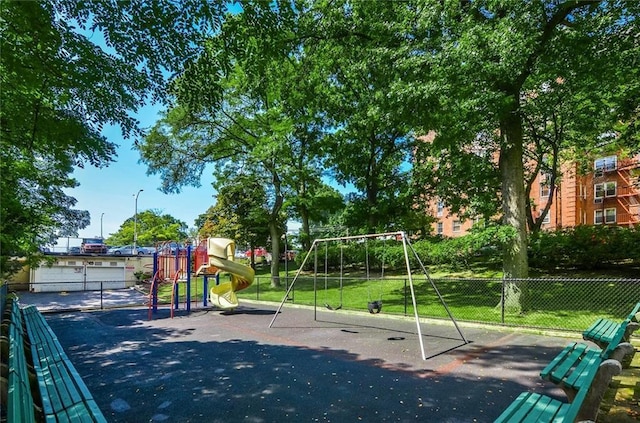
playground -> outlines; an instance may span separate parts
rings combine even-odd
[[[196,273],[215,279],[203,301],[189,301],[181,307],[176,295],[169,306],[155,304],[153,292],[146,296],[133,289],[109,293],[102,299],[111,305],[100,311],[82,312],[90,293],[26,293],[19,298],[23,306],[33,304],[46,313],[46,319],[109,422],[149,421],[258,422],[285,421],[396,421],[493,422],[521,391],[533,391],[561,401],[565,396],[561,388],[540,378],[540,370],[571,341],[580,341],[580,333],[549,333],[458,323],[448,311],[448,306],[431,280],[433,300],[448,313],[448,318],[434,320],[411,316],[381,314],[382,303],[375,297],[362,298],[370,303],[368,312],[343,309],[340,302],[304,306],[288,303],[299,275],[295,276],[280,304],[238,299],[234,293],[250,286],[253,276],[249,267],[233,262],[235,244],[230,240],[215,238],[207,240],[206,250],[195,250]],[[190,249],[182,253],[156,257],[154,273],[158,283],[172,283],[172,290],[189,281]],[[313,287],[316,297],[324,284],[316,264]],[[409,284],[414,311],[416,302],[411,278]],[[405,245],[405,257],[412,249]],[[187,273],[181,275],[182,262]],[[220,274],[230,274],[221,281]]]
[[[413,321],[370,315],[323,311],[313,321],[309,308],[292,308],[281,314],[273,328],[267,328],[276,307],[260,304],[244,303],[233,312],[198,310],[178,312],[172,320],[165,309],[157,319],[148,321],[145,308],[114,309],[90,313],[75,312],[48,314],[47,319],[110,422],[152,421],[255,422],[288,421],[471,421],[492,422],[519,391],[535,388],[561,397],[561,392],[541,382],[538,376],[540,364],[566,344],[566,338],[496,331],[479,328],[464,328],[470,343],[464,344],[450,334],[456,331],[448,324],[431,324],[423,334],[428,360],[421,359]]]
[[[148,321],[145,306],[90,312],[48,312],[46,318],[81,375],[109,422],[154,421],[228,422],[239,421],[269,422],[278,421],[393,421],[492,422],[522,390],[533,390],[562,398],[563,392],[539,377],[540,369],[572,339],[563,337],[466,325],[462,329],[470,343],[464,344],[452,334],[457,333],[450,322],[429,322],[422,334],[428,359],[421,358],[413,320],[342,311],[320,311],[315,322],[309,307],[287,307],[272,328],[267,328],[277,306],[244,301],[234,312],[195,308],[189,313],[180,309],[171,320],[168,308],[161,309],[157,317]],[[83,293],[55,294],[24,294],[22,304],[57,303],[57,310],[81,307]],[[129,289],[124,295],[145,297]]]

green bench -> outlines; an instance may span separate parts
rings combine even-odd
[[[26,337],[23,327],[22,315],[17,300],[8,300],[11,304],[3,315],[2,325],[3,329],[1,357],[8,357],[7,366],[3,368],[3,381],[6,385],[7,404],[5,410],[8,422],[22,422],[29,423],[36,422],[36,416],[34,406],[34,400],[31,387],[29,369],[25,347]]]
[[[26,325],[27,333],[31,342],[31,350],[34,370],[36,374],[42,401],[43,413],[47,421],[100,422],[107,422],[81,377],[67,356],[54,333],[42,315],[35,306],[27,306],[22,310]]]
[[[22,309],[15,298],[8,298],[3,307],[0,342],[1,372],[0,376],[1,416],[9,422],[31,423],[48,422],[107,422],[79,374],[67,356],[42,314],[33,305]]]
[[[495,422],[528,422],[532,423],[545,422],[595,421],[601,401],[613,376],[623,371],[619,359],[626,354],[628,349],[633,347],[628,343],[622,342],[629,322],[625,321],[620,326],[605,349],[591,348],[584,344],[578,343],[571,343],[564,349],[541,371],[540,376],[545,380],[551,381],[563,389],[569,401],[565,402],[544,395],[528,392],[521,393],[501,415],[497,418]]]
[[[590,327],[583,332],[583,339],[593,342],[601,348],[605,349],[620,330],[621,325],[627,321],[627,325],[621,342],[629,342],[633,333],[640,327],[637,316],[640,311],[640,301],[623,322],[618,322],[604,318],[597,319]],[[631,350],[629,354],[625,356],[622,360],[623,367],[628,367],[633,358],[635,350]]]

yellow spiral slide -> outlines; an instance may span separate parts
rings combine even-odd
[[[254,271],[251,267],[238,263],[234,262],[235,252],[235,241],[225,238],[208,238],[207,245],[207,252],[209,260],[209,266],[230,274],[230,281],[221,283],[211,288],[209,294],[209,301],[221,309],[235,309],[238,305],[238,299],[235,293],[250,286],[253,282],[254,278]]]

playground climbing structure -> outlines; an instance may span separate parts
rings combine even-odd
[[[234,240],[223,238],[208,238],[195,247],[189,244],[184,247],[175,248],[176,242],[159,245],[154,255],[153,274],[149,295],[148,310],[149,321],[158,309],[158,287],[163,284],[172,284],[171,299],[171,317],[175,317],[173,312],[179,308],[179,284],[185,284],[185,308],[187,312],[191,309],[191,298],[192,278],[202,276],[204,280],[203,306],[208,306],[207,300],[217,307],[226,310],[231,310],[238,306],[237,292],[250,286],[255,278],[253,268],[234,262],[235,244]],[[221,276],[225,274],[229,274],[229,281],[220,282]],[[213,277],[216,284],[209,289],[209,280]],[[196,297],[198,296],[196,283]]]

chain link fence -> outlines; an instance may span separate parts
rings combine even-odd
[[[583,331],[597,318],[604,317],[619,321],[624,319],[640,299],[640,279],[535,279],[445,278],[430,280],[421,275],[413,277],[413,285],[419,316],[425,318],[448,319],[447,307],[456,320],[496,325],[572,331]],[[369,302],[379,300],[382,304],[381,314],[413,316],[413,306],[410,282],[408,278],[377,278],[306,276],[298,278],[289,293],[286,303],[321,307],[331,310],[367,311]],[[65,291],[55,290],[48,292],[19,292],[22,304],[34,304],[45,310],[68,308],[84,310],[112,307],[148,306],[147,285],[143,284],[123,289],[113,289],[113,281],[94,282],[89,284],[67,282]],[[260,275],[248,289],[238,292],[241,305],[244,298],[280,303],[294,278],[281,278],[279,287],[273,289],[270,277]],[[191,309],[205,306],[205,294],[201,277],[191,281]],[[169,283],[160,296],[161,307],[167,307],[172,287]],[[185,308],[185,282],[180,282],[179,308]],[[48,291],[44,282],[41,291]],[[209,286],[216,282],[210,279]]]
[[[640,300],[640,279],[568,279],[564,278],[524,279],[456,278],[428,279],[421,276],[412,278],[419,317],[448,319],[447,307],[456,320],[488,324],[558,330],[581,331],[587,328],[595,318],[604,317],[616,320],[623,320]],[[374,279],[322,277],[301,277],[296,280],[287,302],[337,309],[366,311],[368,301],[382,300],[384,313],[404,315],[412,315],[413,309],[409,278],[385,278],[381,280]],[[255,290],[251,295],[255,298],[270,301],[281,301],[283,294],[291,280],[286,281],[278,299],[270,285],[270,278],[259,278],[254,282]]]

